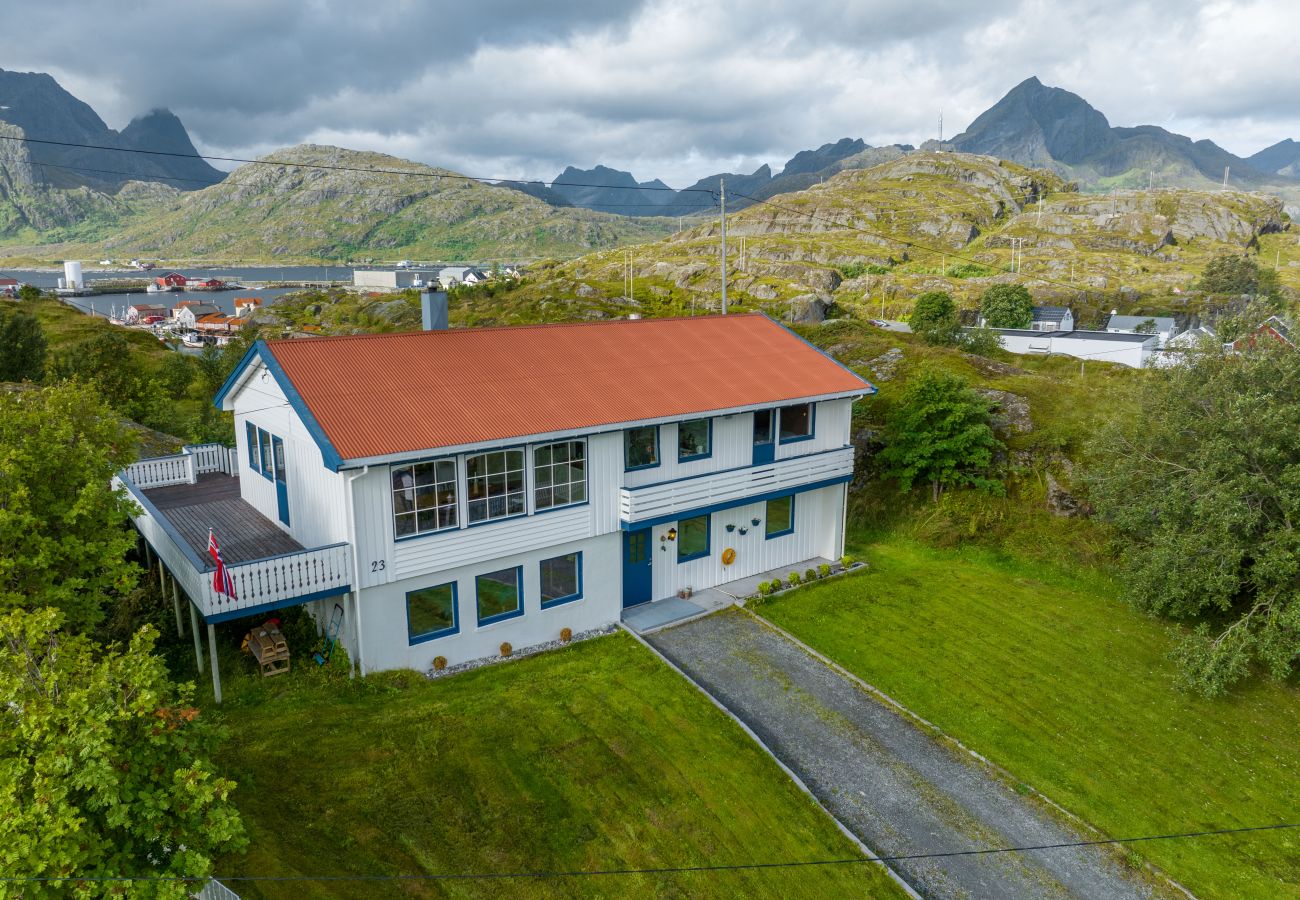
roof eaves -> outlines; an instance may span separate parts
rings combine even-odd
[[[878,393],[878,388],[869,382],[860,375],[825,351],[810,342],[796,332],[777,321],[766,313],[759,312],[759,314],[791,335],[861,382],[865,388],[864,397]]]

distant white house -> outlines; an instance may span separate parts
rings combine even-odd
[[[16,296],[18,291],[22,287],[22,283],[12,278],[0,278],[0,296],[5,296],[9,297]]]
[[[195,329],[199,319],[205,316],[221,312],[218,306],[207,304],[187,304],[178,307],[173,315],[176,325],[191,329]]]
[[[368,270],[358,269],[353,272],[353,287],[375,290],[390,291],[423,287],[437,280],[438,270],[434,269]]]
[[[1141,368],[1149,365],[1153,353],[1157,348],[1158,337],[1153,334],[1134,334],[1076,330],[1068,331],[1046,331],[1031,329],[993,329],[1000,335],[1004,349],[1017,354],[1065,355],[1087,360],[1096,360],[1117,363],[1135,368]]]
[[[1031,322],[1027,330],[1038,331],[1070,331],[1074,329],[1074,319],[1071,311],[1068,307],[1052,306],[1035,306],[1032,310],[1032,317]],[[981,316],[978,323],[982,327],[987,325],[987,321]]]
[[[1168,367],[1178,365],[1187,361],[1192,353],[1199,350],[1223,350],[1223,345],[1215,332],[1207,326],[1199,326],[1174,335],[1152,355],[1149,365],[1157,367]]]
[[[1113,312],[1106,323],[1106,331],[1113,333],[1155,333],[1158,338],[1158,346],[1163,347],[1178,333],[1177,321],[1172,317],[1129,315],[1121,315]]]

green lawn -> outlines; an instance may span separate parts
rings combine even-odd
[[[363,682],[325,681],[306,665],[281,678],[227,677],[227,703],[215,714],[232,732],[219,758],[221,770],[239,782],[235,797],[251,838],[248,853],[219,861],[218,875],[400,874],[677,866],[855,857],[859,853],[826,816],[728,718],[631,638],[620,634],[531,658],[432,682],[412,673],[379,675]],[[866,863],[797,869],[505,881],[229,883],[243,897],[514,896],[651,896],[672,897],[903,896],[878,865]]]
[[[1177,635],[1166,624],[1141,616],[1115,599],[1115,586],[1097,574],[1073,579],[1046,569],[975,552],[933,550],[899,540],[883,540],[854,548],[873,567],[863,574],[818,585],[761,604],[756,610],[1110,835],[1120,837],[1300,821],[1300,689],[1259,679],[1225,699],[1210,701],[1180,692],[1172,685],[1173,667],[1166,655]],[[1150,860],[1201,897],[1300,897],[1300,830],[1133,844],[1131,850]]]

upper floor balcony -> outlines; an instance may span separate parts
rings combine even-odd
[[[138,507],[132,521],[207,622],[236,618],[350,591],[353,582],[350,546],[346,543],[307,548],[241,498],[237,464],[232,448],[211,444],[184,448],[181,454],[138,461],[119,474],[114,482],[127,490]],[[209,530],[217,536],[223,559],[234,584],[234,599],[213,589],[214,562],[207,552]]]
[[[853,475],[854,449],[849,446],[772,462],[691,476],[664,482],[620,489],[620,520],[625,526],[658,524],[698,510],[728,506],[849,481]]]

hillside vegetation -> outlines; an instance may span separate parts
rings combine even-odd
[[[729,215],[729,298],[734,308],[761,308],[784,320],[816,321],[830,305],[894,319],[905,316],[918,292],[945,289],[969,308],[992,283],[1024,282],[1039,301],[1068,303],[1085,324],[1118,307],[1135,312],[1198,312],[1202,308],[1191,287],[1207,261],[1221,253],[1258,253],[1262,264],[1278,264],[1284,285],[1300,288],[1300,250],[1278,198],[1258,193],[1180,190],[1123,192],[1110,195],[1081,194],[1055,174],[979,155],[916,152],[868,169],[844,171],[823,183]],[[506,309],[562,301],[591,319],[637,311],[654,315],[717,310],[721,284],[719,223],[715,220],[651,243],[535,266],[518,289],[495,298]],[[623,275],[631,253],[632,298],[627,300]]]
[[[28,192],[45,204],[82,202],[77,214],[49,220],[40,234],[20,228],[0,233],[7,256],[46,259],[146,256],[160,258],[231,262],[340,260],[375,256],[450,260],[523,259],[541,256],[569,256],[666,234],[668,220],[637,219],[578,209],[558,209],[521,192],[454,177],[454,173],[380,154],[306,145],[277,151],[261,161],[286,165],[245,165],[220,184],[182,195],[170,191],[166,202],[134,207],[129,200],[145,188],[130,185],[113,198],[93,191],[61,191],[36,185]],[[59,232],[47,228],[74,221],[79,225]]]

